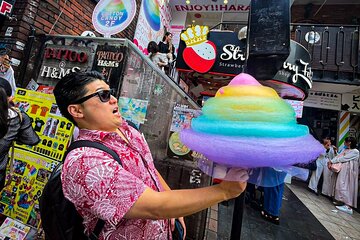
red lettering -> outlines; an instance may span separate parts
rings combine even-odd
[[[87,62],[88,58],[88,56],[86,52],[82,52],[78,53],[78,52],[65,49],[60,49],[46,48],[44,54],[44,58],[49,59],[56,59],[61,61],[62,60],[74,62],[84,63]]]
[[[63,59],[62,58],[62,49],[58,49],[53,51],[56,52],[57,51],[57,56],[55,57],[53,57],[59,60]]]
[[[87,60],[87,54],[84,52],[80,52],[82,53],[78,54],[78,59],[77,57],[78,62],[83,63],[85,63]]]
[[[202,6],[198,5],[195,5],[194,8],[196,11],[202,11]]]
[[[220,11],[227,11],[227,5],[220,5]]]
[[[44,56],[46,59],[50,58],[50,53],[51,49],[47,48],[45,50]]]
[[[72,62],[75,62],[77,59],[78,54],[76,52],[70,51],[69,58],[70,56],[69,60]]]
[[[5,1],[2,1],[0,8],[0,13],[4,15],[6,15],[8,12],[10,15],[13,6],[9,3]]]
[[[229,9],[227,10],[230,11],[236,11],[235,5],[230,5]]]

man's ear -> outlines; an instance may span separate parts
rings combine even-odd
[[[82,108],[81,108],[80,104],[71,104],[73,105],[69,105],[67,109],[69,113],[74,119],[78,118],[82,118],[83,116]]]

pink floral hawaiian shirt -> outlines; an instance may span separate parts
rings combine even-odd
[[[106,223],[99,239],[122,239],[127,240],[134,239],[168,239],[172,237],[169,233],[169,225],[167,220],[129,219],[125,219],[124,216],[133,205],[147,187],[157,190],[163,191],[157,175],[149,148],[142,135],[123,121],[122,128],[125,129],[125,134],[130,143],[131,147],[120,137],[116,133],[112,133],[92,130],[80,130],[78,140],[90,140],[100,142],[117,152],[122,162],[122,167],[108,154],[98,149],[87,147],[78,148],[70,152],[65,161],[62,171],[61,178],[65,197],[75,204],[77,210],[83,216],[85,228],[87,233],[93,230],[96,224],[98,218],[104,219]]]

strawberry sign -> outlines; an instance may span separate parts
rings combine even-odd
[[[186,64],[192,69],[200,73],[205,73],[209,71],[213,66],[215,62],[216,58],[216,48],[215,44],[211,41],[207,40],[207,35],[209,32],[209,28],[206,26],[201,26],[197,25],[189,28],[180,35],[181,39],[185,42],[186,46],[183,52],[183,58]]]

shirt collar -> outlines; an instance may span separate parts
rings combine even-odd
[[[118,134],[115,132],[110,132],[98,130],[82,129],[80,129],[79,132],[79,137],[82,138],[88,138],[94,141],[105,141],[111,139],[115,139],[113,138],[118,137]],[[122,123],[120,124],[119,128],[121,128],[126,136],[128,137],[129,135],[129,127],[126,121],[123,119]]]

